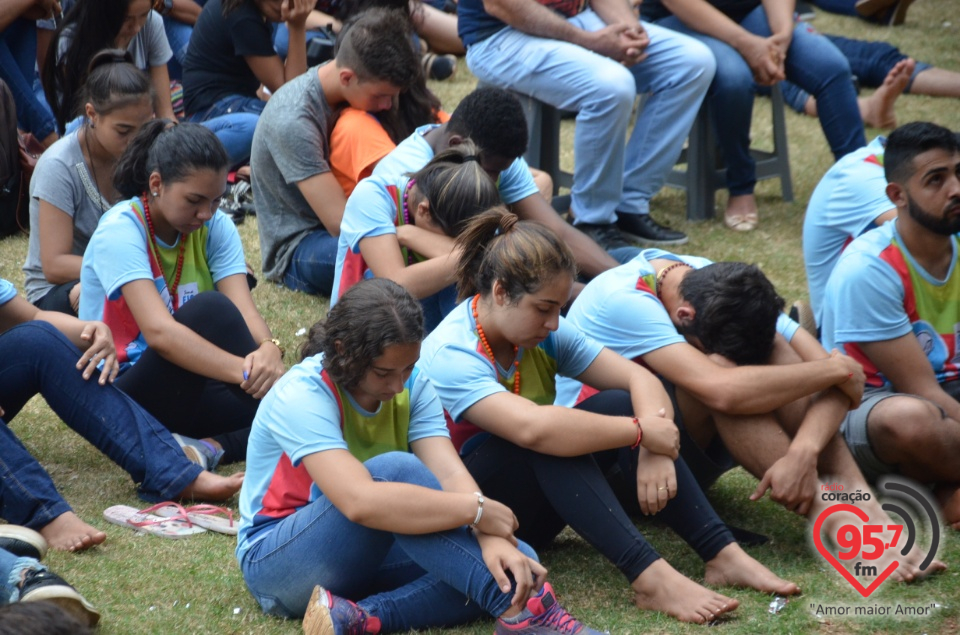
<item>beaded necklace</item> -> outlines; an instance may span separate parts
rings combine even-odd
[[[485,350],[496,370],[496,360],[493,352],[479,320],[477,306],[480,298],[480,294],[476,294],[472,301],[472,311],[477,327],[477,331]],[[518,355],[519,347],[514,344],[514,364],[515,372],[513,393],[520,396],[520,383],[521,381]]]
[[[681,262],[677,262],[670,265],[660,271],[656,277],[656,293],[657,297],[661,302],[663,301],[662,294],[662,285],[668,273],[674,269],[683,266],[689,267],[688,263]]]
[[[415,179],[411,178],[408,182],[404,190],[402,202],[402,207],[404,224],[409,225],[411,224],[408,206],[408,199],[410,191],[416,183]]]
[[[179,302],[177,291],[181,277],[184,262],[186,237],[179,234],[180,242],[176,265],[176,269],[173,283],[168,289],[172,300],[174,311],[178,310],[179,306]],[[161,260],[159,256],[159,248],[157,242],[155,229],[152,220],[149,205],[145,194],[141,198],[144,208],[145,216],[149,230],[149,237],[150,243],[153,248],[157,265],[160,270],[160,273],[166,282],[166,277]]]

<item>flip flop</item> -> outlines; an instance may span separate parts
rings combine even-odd
[[[149,507],[143,510],[138,510],[132,507],[124,505],[115,505],[105,510],[103,516],[110,523],[128,527],[140,532],[171,539],[180,539],[206,532],[204,528],[196,526],[189,520],[181,507],[176,517],[166,518],[151,514],[157,506]],[[161,508],[172,504],[170,503],[161,503]]]
[[[192,524],[214,532],[230,535],[238,535],[238,523],[234,521],[233,512],[226,508],[208,504],[200,504],[184,508],[177,504],[171,503],[161,503],[154,512],[159,516],[173,518],[179,517],[184,512],[188,521]]]

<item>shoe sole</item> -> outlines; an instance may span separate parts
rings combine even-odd
[[[74,617],[77,621],[90,627],[96,626],[100,619],[100,613],[77,591],[68,586],[56,585],[37,589],[20,598],[19,602],[44,601],[54,603]]]
[[[685,244],[689,242],[689,237],[685,236],[683,238],[662,240],[651,239],[636,235],[622,229],[619,229],[620,232],[631,239],[642,245],[658,246],[681,245]]]
[[[335,630],[330,613],[329,607],[320,599],[327,594],[321,585],[314,586],[302,623],[303,635],[335,635]]]
[[[0,546],[17,556],[34,558],[39,561],[47,554],[48,544],[41,534],[29,528],[15,525],[0,525]]]

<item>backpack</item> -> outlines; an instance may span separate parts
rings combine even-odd
[[[29,176],[24,170],[20,162],[24,159],[35,164],[37,158],[31,155],[20,157],[27,152],[20,147],[23,142],[18,132],[15,102],[8,86],[0,79],[0,239],[20,232],[29,233]]]

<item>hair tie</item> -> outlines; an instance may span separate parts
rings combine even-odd
[[[475,155],[466,155],[462,158],[464,163],[472,161],[475,162],[480,163],[480,159],[479,156]]]
[[[505,234],[512,230],[519,220],[515,214],[511,213],[505,213],[501,215],[499,226],[500,234]]]

